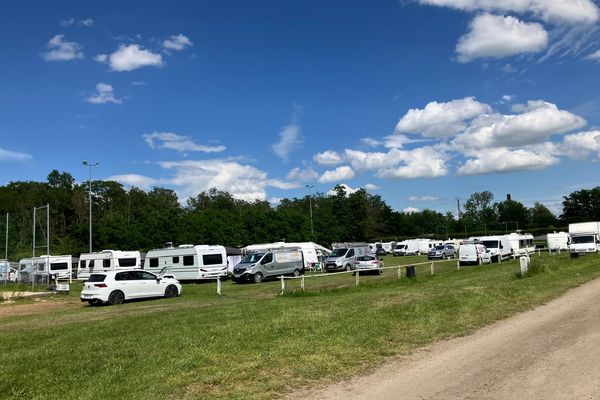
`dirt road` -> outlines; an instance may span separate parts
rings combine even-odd
[[[562,399],[600,399],[600,279],[572,290],[562,297],[540,307],[482,329],[469,336],[437,343],[412,355],[385,365],[372,374],[314,391],[292,394],[289,398],[336,399],[420,399],[504,399],[508,400],[535,399],[545,400]]]

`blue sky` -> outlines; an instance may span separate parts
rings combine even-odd
[[[2,96],[0,100],[0,181],[44,180],[52,168],[71,172],[80,182],[88,178],[82,159],[101,163],[93,172],[95,178],[110,179],[149,190],[153,185],[173,188],[183,200],[213,186],[246,200],[263,199],[276,203],[279,198],[305,196],[308,185],[325,194],[337,184],[345,184],[352,190],[361,187],[381,196],[396,210],[432,208],[441,211],[455,210],[457,196],[465,201],[474,191],[491,190],[499,201],[508,193],[528,206],[539,200],[556,211],[564,194],[598,185],[600,146],[600,32],[598,4],[591,0],[514,0],[508,3],[488,0],[384,0],[375,1],[226,1],[62,2],[58,4],[24,1],[3,4],[0,14]]]

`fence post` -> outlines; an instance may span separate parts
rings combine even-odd
[[[220,297],[222,294],[222,289],[221,280],[219,276],[217,276],[217,293]]]
[[[359,284],[359,279],[360,281],[359,277],[360,275],[359,271],[355,271],[355,283],[357,287]]]
[[[398,269],[397,273],[398,277],[398,279],[401,279],[401,266],[399,266]]]
[[[301,288],[303,292],[305,289],[305,279],[304,275],[302,275],[301,280]]]
[[[542,250],[538,249],[538,256],[541,256],[541,251]]]
[[[284,277],[285,276],[281,275],[281,295],[283,295],[285,290],[285,282]]]
[[[457,260],[456,265],[457,270],[460,270],[460,262],[461,261]]]
[[[434,275],[434,263],[432,260],[431,265],[431,275]]]

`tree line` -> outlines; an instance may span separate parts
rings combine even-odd
[[[512,199],[495,202],[492,193],[487,191],[471,194],[459,218],[452,214],[427,209],[417,212],[394,211],[379,195],[369,193],[363,189],[348,194],[342,185],[336,187],[333,194],[318,193],[300,198],[283,199],[276,207],[264,200],[251,202],[235,199],[227,192],[211,189],[189,199],[182,206],[174,190],[157,187],[147,191],[134,187],[126,189],[119,182],[95,180],[91,182],[93,221],[93,237],[94,251],[106,249],[138,250],[143,251],[164,246],[167,241],[176,244],[219,244],[236,247],[257,243],[280,241],[313,241],[329,247],[332,242],[353,241],[399,240],[411,237],[436,237],[440,239],[513,231],[518,228],[536,234],[566,228],[567,223],[600,219],[600,187],[576,191],[564,197],[562,214],[558,217],[540,202],[529,208]],[[48,204],[50,216],[50,250],[52,254],[80,254],[88,251],[89,197],[88,183],[77,184],[71,174],[54,170],[48,176],[46,182],[20,181],[0,186],[0,216],[10,214],[8,256],[12,260],[32,255],[33,208]],[[38,221],[38,245],[45,245],[41,229],[45,229],[45,216]],[[312,230],[309,208],[312,204]]]

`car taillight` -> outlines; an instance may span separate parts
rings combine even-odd
[[[94,284],[95,287],[104,288],[105,288],[108,286],[104,283],[100,283],[98,284]]]

